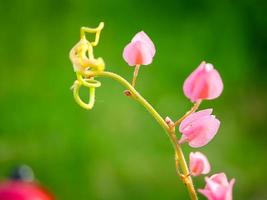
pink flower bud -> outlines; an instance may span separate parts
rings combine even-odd
[[[179,127],[179,131],[183,134],[182,137],[179,142],[180,144],[186,142],[188,142],[191,147],[201,147],[205,145],[211,141],[217,132],[219,128],[220,124],[220,120],[216,119],[214,115],[211,115],[212,111],[212,109],[208,109],[204,110],[193,113],[184,119],[181,123]]]
[[[210,200],[232,200],[232,192],[233,186],[235,182],[235,179],[232,179],[229,183],[225,174],[223,173],[218,173],[220,174],[216,174],[208,178],[208,177],[205,178],[206,184],[205,188],[203,189],[199,189],[198,191]]]
[[[210,172],[210,165],[208,160],[206,156],[203,154],[199,152],[194,152],[196,153],[191,152],[190,155],[190,169],[191,173],[193,176],[197,176],[201,174],[206,174]]]
[[[167,116],[165,119],[165,123],[166,122],[168,126],[173,126],[174,124],[174,123],[171,118]]]
[[[213,65],[205,62],[203,61],[195,71],[193,71],[185,81],[183,86],[183,90],[186,97],[187,97],[193,102],[204,99],[208,99],[209,100],[217,98],[222,93],[223,87],[223,83],[221,78],[220,75],[216,69],[214,69]]]
[[[141,31],[135,35],[130,43],[124,48],[123,55],[124,60],[131,66],[140,65],[147,65],[151,64],[153,58],[155,54],[155,47],[153,43],[150,38],[149,38],[145,32]]]

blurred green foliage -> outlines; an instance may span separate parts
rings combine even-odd
[[[267,199],[267,176],[266,172],[267,144],[266,120],[267,84],[266,80],[267,68],[267,5],[265,0],[245,1],[181,0],[176,1],[110,0],[26,0],[0,1],[0,58],[1,62],[0,73],[0,107],[1,113],[0,124],[0,178],[4,179],[13,166],[23,162],[32,166],[40,182],[45,185],[61,200],[87,199],[105,200],[136,199],[188,199],[186,188],[176,176],[175,172],[172,149],[168,139],[161,128],[142,107],[123,95],[123,88],[111,80],[101,79],[102,87],[97,90],[97,101],[93,111],[85,111],[76,105],[69,89],[75,79],[75,75],[68,57],[69,50],[79,39],[79,27],[84,26],[97,26],[100,21],[106,22],[99,45],[95,50],[95,55],[103,57],[107,65],[107,70],[115,72],[130,80],[133,70],[122,60],[122,50],[136,32],[142,30],[146,31],[156,44],[157,50],[154,62],[151,66],[142,68],[138,78],[137,87],[143,95],[164,116],[168,115],[175,120],[192,106],[182,93],[182,85],[185,78],[203,60],[213,63],[222,75],[225,86],[224,93],[218,100],[204,102],[201,108],[214,108],[214,112],[222,122],[219,133],[209,145],[198,150],[207,154],[212,165],[212,173],[225,171],[229,178],[235,177],[234,199],[247,199],[260,200]],[[195,179],[197,188],[204,187],[203,176]],[[187,158],[190,151],[197,151],[185,145],[184,148]]]

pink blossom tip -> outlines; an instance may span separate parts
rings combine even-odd
[[[208,160],[206,156],[203,154],[199,152],[194,152],[196,153],[191,152],[190,155],[190,165],[189,165],[192,176],[197,176],[202,174],[206,174],[210,172],[210,165]]]
[[[124,60],[128,63],[129,66],[142,65],[147,65],[151,64],[156,51],[155,48],[155,47],[152,41],[144,31],[141,31],[134,36],[129,44],[124,48],[123,55]]]
[[[183,88],[184,93],[186,97],[187,97],[193,102],[195,102],[199,100],[211,100],[216,98],[220,96],[223,90],[223,83],[220,75],[213,65],[209,63],[207,63],[203,61],[187,78],[184,83]]]
[[[226,173],[217,173],[219,174],[214,174],[213,176],[205,178],[206,184],[205,188],[203,189],[199,189],[198,191],[206,197],[207,197],[208,200],[232,200],[232,194],[233,186],[235,182],[235,179],[231,179],[231,180],[229,183],[225,174]]]
[[[210,142],[216,134],[218,130],[220,125],[220,121],[213,115],[211,115],[212,111],[212,109],[206,109],[191,114],[182,121],[179,127],[179,131],[183,134],[179,142],[180,144],[186,142],[188,142],[191,147],[195,147],[195,148],[204,146]]]

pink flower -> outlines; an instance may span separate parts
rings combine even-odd
[[[135,35],[130,43],[124,48],[123,55],[124,60],[131,66],[140,65],[147,65],[151,64],[153,58],[155,54],[155,47],[153,43],[146,33],[143,30]]]
[[[14,181],[15,180],[8,180],[10,181],[5,181],[0,183],[0,200],[53,200],[55,199],[48,191],[37,184],[35,183],[30,182],[26,182],[18,180]]]
[[[203,61],[195,71],[193,71],[185,81],[183,86],[183,90],[186,97],[187,97],[193,102],[204,99],[208,99],[209,100],[217,98],[222,93],[223,87],[223,83],[221,78],[220,75],[216,69],[214,69],[213,65],[205,62]]]
[[[199,152],[194,152],[196,153],[191,152],[190,155],[190,169],[191,173],[193,176],[197,176],[201,174],[206,174],[210,172],[210,165],[208,160],[206,156],[203,154]]]
[[[216,119],[214,115],[211,115],[212,111],[212,109],[207,109],[205,110],[204,110],[193,113],[187,117],[182,121],[180,125],[179,130],[183,135],[179,142],[180,144],[186,142],[188,142],[191,147],[201,147],[205,145],[211,141],[217,132],[219,128],[220,124],[220,120]]]
[[[216,174],[208,178],[208,177],[205,178],[206,184],[205,188],[203,189],[199,189],[198,191],[202,194],[208,198],[208,200],[232,200],[232,192],[233,186],[235,182],[235,179],[232,179],[229,183],[225,174],[223,173],[218,173],[220,174]]]

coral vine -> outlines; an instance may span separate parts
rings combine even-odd
[[[147,102],[145,98],[140,95],[135,88],[136,80],[140,66],[151,64],[156,51],[155,47],[152,41],[146,33],[142,31],[136,34],[128,45],[124,48],[123,55],[124,60],[131,66],[135,66],[132,82],[131,84],[120,76],[114,73],[104,71],[105,64],[102,58],[95,58],[93,52],[93,48],[98,44],[100,35],[104,25],[102,21],[97,28],[91,28],[81,27],[81,40],[74,46],[70,52],[70,56],[77,78],[72,87],[75,101],[82,107],[86,109],[92,109],[95,102],[95,89],[102,84],[94,78],[99,77],[107,77],[113,79],[128,89],[124,93],[145,107],[147,110],[163,128],[169,137],[175,152],[175,160],[176,172],[186,186],[192,200],[197,200],[198,198],[191,176],[196,176],[209,173],[210,169],[210,165],[206,156],[200,152],[190,153],[190,166],[187,165],[181,145],[186,142],[193,148],[201,147],[209,143],[215,137],[220,125],[220,121],[212,114],[212,109],[208,109],[195,112],[203,100],[211,100],[219,97],[223,89],[223,83],[219,74],[212,64],[202,62],[198,68],[185,80],[183,88],[185,96],[189,98],[194,103],[193,107],[174,123],[168,116],[164,120],[158,112]],[[233,178],[229,184],[224,173],[219,173],[205,179],[207,183],[205,189],[199,189],[199,191],[210,200],[232,200],[232,189],[234,182]],[[89,102],[85,103],[79,96],[79,91],[82,86],[89,88]],[[95,40],[91,41],[87,40],[85,33],[91,33],[95,34]],[[182,135],[179,140],[176,131],[176,127],[180,124],[179,130]]]

